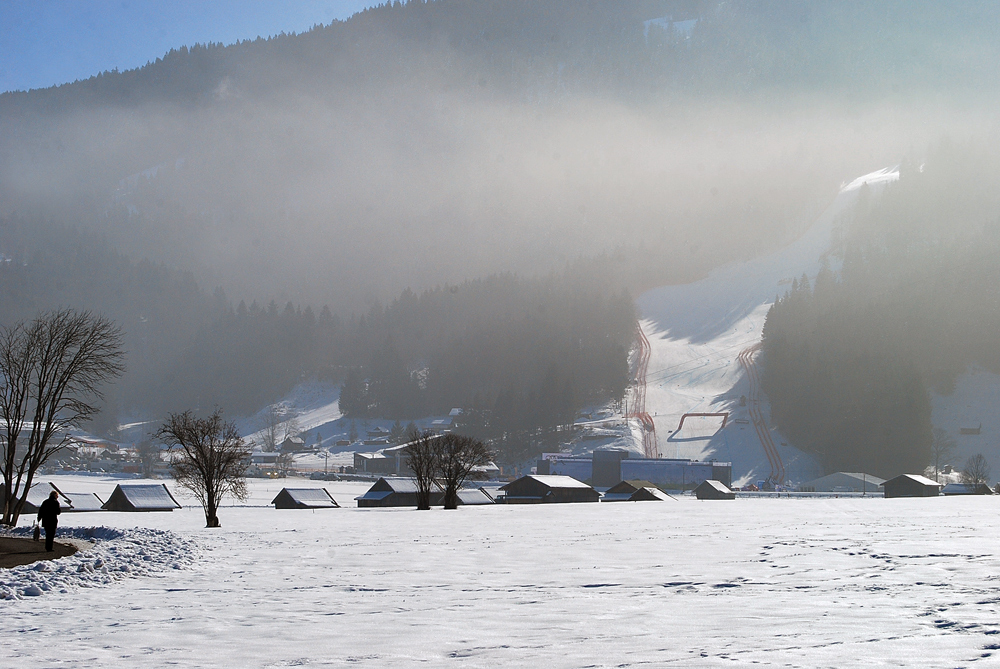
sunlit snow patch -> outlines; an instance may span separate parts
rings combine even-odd
[[[857,178],[848,184],[842,187],[840,192],[843,193],[860,189],[865,184],[869,185],[884,184],[899,180],[899,165],[885,168]]]

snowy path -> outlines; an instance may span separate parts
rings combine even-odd
[[[711,666],[758,663],[808,667],[883,666],[964,666],[1000,649],[1000,585],[995,544],[985,539],[1000,531],[995,502],[989,498],[871,499],[748,499],[715,503],[694,501],[464,508],[454,512],[356,509],[304,512],[252,507],[222,509],[222,530],[204,531],[199,510],[142,515],[138,520],[194,540],[204,548],[197,565],[159,578],[134,578],[103,587],[0,603],[3,654],[12,665],[92,667],[129,665],[197,667],[390,666]],[[73,522],[127,525],[137,521],[135,514],[90,514]],[[345,506],[360,486],[334,483],[327,486]],[[254,504],[273,493],[257,489]]]

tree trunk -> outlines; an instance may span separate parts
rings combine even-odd
[[[417,491],[417,510],[430,510],[430,491]]]
[[[449,485],[446,489],[444,499],[444,509],[457,509],[458,501],[457,488]]]
[[[205,510],[206,520],[206,527],[211,528],[222,527],[217,516],[217,506],[214,501],[210,500],[207,505]]]

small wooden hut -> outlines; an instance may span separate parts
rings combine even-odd
[[[736,498],[736,494],[720,481],[708,479],[695,488],[695,494],[698,500],[731,500]]]
[[[942,485],[923,476],[914,474],[904,474],[886,481],[882,485],[885,498],[910,497],[935,497],[940,494]]]
[[[283,488],[272,501],[276,509],[304,509],[339,508],[339,505],[328,491],[324,488]]]
[[[101,508],[108,511],[138,512],[171,511],[181,506],[172,495],[165,484],[119,484]]]
[[[504,502],[510,504],[555,503],[598,502],[601,495],[592,487],[571,477],[555,475],[527,475],[503,486],[499,489],[505,492]]]

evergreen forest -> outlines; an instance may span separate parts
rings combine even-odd
[[[853,213],[844,220],[834,252],[812,284],[804,275],[771,307],[763,333],[763,386],[772,404],[773,421],[795,444],[819,455],[827,471],[866,471],[883,477],[922,472],[932,457],[931,393],[950,394],[959,375],[974,365],[1000,374],[1000,190],[1000,163],[994,154],[973,143],[939,142],[923,165],[902,164],[899,181],[876,193],[863,186]]]

